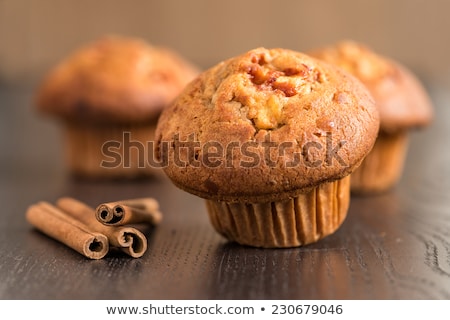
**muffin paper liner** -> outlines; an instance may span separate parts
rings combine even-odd
[[[309,192],[287,200],[275,202],[255,203],[235,203],[211,200],[206,200],[209,217],[214,228],[226,238],[244,245],[269,248],[290,247],[296,247],[315,242],[324,237],[336,231],[345,219],[349,205],[350,195],[350,178],[348,176],[340,180],[323,184]]]
[[[85,125],[69,124],[66,126],[65,145],[66,159],[68,167],[72,174],[79,176],[103,178],[131,178],[139,176],[150,176],[155,174],[159,169],[149,165],[148,158],[152,156],[153,150],[148,150],[154,146],[149,142],[154,140],[155,124],[143,125],[101,125],[97,126],[91,125]]]
[[[401,176],[408,148],[409,137],[407,131],[402,131],[392,134],[380,133],[370,153],[365,158],[361,164],[351,175],[351,192],[356,193],[364,194],[367,193],[376,193],[384,191],[392,187],[397,183]]]

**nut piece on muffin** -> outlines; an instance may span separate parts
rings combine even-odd
[[[353,193],[368,194],[383,192],[393,187],[400,180],[406,158],[409,134],[412,129],[424,127],[431,123],[433,115],[433,110],[431,102],[424,88],[417,78],[405,67],[389,58],[379,55],[363,44],[351,41],[342,41],[332,46],[321,48],[309,53],[310,55],[343,68],[358,78],[370,91],[379,110],[380,116],[380,132],[373,149],[360,166],[351,176],[351,187]]]
[[[224,61],[200,74],[160,116],[156,131],[156,155],[160,160],[165,172],[175,185],[184,190],[205,199],[210,220],[215,229],[229,240],[256,247],[293,247],[312,243],[334,232],[344,221],[350,201],[350,184],[349,175],[361,162],[371,149],[376,138],[379,125],[379,117],[371,95],[357,79],[342,70],[301,53],[285,49],[256,49]]]
[[[36,97],[36,106],[39,111],[56,117],[62,121],[65,129],[65,143],[66,159],[70,173],[78,176],[96,178],[131,178],[143,176],[151,176],[158,171],[151,163],[155,125],[162,109],[172,102],[181,91],[199,72],[197,68],[172,50],[167,48],[152,46],[141,39],[121,36],[105,36],[80,48],[49,71],[37,90]]]

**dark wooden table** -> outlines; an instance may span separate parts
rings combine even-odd
[[[423,131],[414,133],[404,176],[397,188],[383,195],[363,198],[353,197],[347,219],[336,233],[315,244],[295,249],[257,249],[240,246],[226,241],[214,231],[209,222],[203,200],[175,188],[166,178],[132,182],[93,182],[74,180],[67,175],[62,162],[60,128],[55,121],[38,116],[32,109],[32,88],[0,87],[0,299],[450,299],[450,94],[443,85],[429,86],[437,113],[434,125]],[[100,260],[89,260],[74,251],[34,230],[24,218],[28,205],[41,200],[54,201],[61,196],[73,196],[93,206],[105,201],[145,196],[155,197],[160,203],[164,218],[162,224],[149,232],[149,249],[140,260],[116,252]]]

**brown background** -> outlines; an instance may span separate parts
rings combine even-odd
[[[343,39],[354,39],[368,44],[378,51],[398,59],[412,68],[423,77],[440,78],[449,72],[450,41],[448,41],[450,2],[445,0],[383,0],[371,1],[349,0],[287,0],[269,1],[265,0],[191,1],[98,0],[94,1],[78,0],[0,0],[0,78],[7,82],[35,78],[75,48],[104,34],[115,33],[142,37],[152,43],[172,47],[203,68],[208,67],[223,59],[259,46],[272,47],[284,47],[301,51]]]
[[[377,0],[243,1],[112,1],[0,0],[0,299],[450,299],[450,150],[448,146],[450,109],[449,70],[450,44],[448,40],[450,0]],[[416,72],[429,90],[436,112],[435,122],[428,128],[413,134],[403,177],[398,186],[386,194],[364,198],[352,197],[348,216],[337,232],[317,243],[299,248],[267,250],[244,247],[228,242],[214,231],[209,222],[203,200],[178,189],[167,179],[116,183],[80,181],[69,178],[62,157],[63,141],[59,125],[55,120],[37,116],[33,111],[34,86],[46,70],[77,47],[106,33],[117,33],[142,37],[153,43],[172,47],[203,68],[207,68],[220,60],[258,46],[292,48],[300,51],[346,38],[363,41],[383,53],[399,60]],[[148,231],[149,250],[141,259],[133,259],[115,252],[99,261],[92,261],[34,230],[25,219],[27,206],[42,200],[53,202],[60,196],[73,196],[93,206],[105,201],[145,196],[152,196],[159,200],[165,220],[156,228]]]

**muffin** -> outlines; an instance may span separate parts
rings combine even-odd
[[[420,128],[426,126],[431,122],[433,114],[432,104],[424,88],[417,78],[406,68],[397,62],[376,53],[366,46],[352,41],[343,41],[329,47],[318,49],[308,54],[343,68],[358,78],[368,89],[374,98],[380,114],[380,131],[373,149],[360,166],[351,176],[351,188],[353,193],[368,194],[383,192],[395,186],[401,177],[406,158],[410,131],[416,128]]]
[[[162,112],[156,128],[156,155],[160,160],[164,171],[174,184],[183,190],[205,199],[208,213],[213,227],[226,238],[244,245],[275,248],[299,246],[314,242],[334,232],[343,223],[349,204],[350,184],[349,175],[361,162],[373,146],[378,131],[379,121],[378,114],[372,98],[366,88],[354,77],[337,68],[298,52],[285,49],[257,48],[239,56],[228,59],[205,71],[189,84],[171,105]]]
[[[70,172],[77,176],[101,178],[129,178],[152,175],[157,171],[152,152],[155,126],[160,113],[198,73],[197,68],[169,48],[151,46],[141,39],[118,36],[107,36],[99,39],[79,49],[50,70],[37,88],[36,105],[39,111],[56,117],[62,121],[65,132],[65,157]]]

